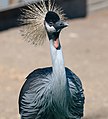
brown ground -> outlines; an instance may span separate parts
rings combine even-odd
[[[85,19],[81,19],[73,20],[69,21],[69,27],[62,32],[61,36],[61,40],[64,53],[65,61],[66,66],[67,66],[75,72],[81,79],[82,80],[85,91],[86,100],[85,109],[85,118],[83,119],[108,119],[108,80],[107,76],[108,72],[108,9],[105,9],[91,14],[90,16]],[[50,55],[49,50],[49,46],[48,41],[41,47],[34,47],[23,41],[20,35],[19,28],[14,28],[16,29],[12,29],[2,32],[0,32],[0,63],[0,119],[17,119],[19,118],[18,111],[18,97],[20,89],[24,81],[24,79],[30,72],[36,68],[41,67],[43,67],[51,65]]]

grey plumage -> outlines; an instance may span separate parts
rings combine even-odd
[[[59,108],[58,104],[57,106],[53,99],[53,93],[52,89],[54,81],[52,78],[52,67],[48,67],[48,68],[37,69],[27,76],[26,81],[21,91],[19,101],[19,105],[20,109],[19,109],[21,116],[22,114],[22,119],[80,119],[83,115],[83,110],[84,98],[82,86],[80,79],[72,72],[67,68],[65,68],[66,73],[66,77],[69,83],[68,89],[69,87],[70,94],[66,97],[68,101],[67,104],[68,104],[65,108],[65,110],[59,109]]]
[[[61,18],[58,13],[58,12],[53,9],[53,10],[45,12],[45,17],[43,18],[42,16],[44,26],[49,39],[50,46],[50,50],[52,63],[52,67],[50,67],[38,69],[34,71],[28,75],[19,95],[19,112],[21,116],[21,119],[80,119],[83,115],[84,101],[84,97],[82,85],[80,80],[70,69],[66,68],[65,68],[63,55],[59,37],[60,33],[62,29],[68,26],[68,24],[61,20]],[[39,38],[40,39],[33,39],[31,40],[37,43],[37,40],[43,40]],[[35,27],[35,24],[30,22],[33,26],[31,27]],[[36,25],[38,25],[37,20],[36,21]],[[42,32],[43,34],[43,26],[42,28]],[[27,34],[27,36],[29,32],[28,30]],[[39,26],[39,28],[41,28],[40,25]],[[38,27],[38,26],[36,26],[37,29]],[[50,8],[52,8],[51,5]],[[29,13],[31,13],[30,10]]]

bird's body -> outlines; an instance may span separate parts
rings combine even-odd
[[[19,98],[19,112],[21,116],[21,119],[80,119],[83,115],[84,97],[82,85],[80,80],[70,69],[66,68],[64,64],[64,60],[62,50],[60,43],[59,36],[61,29],[67,26],[67,24],[61,21],[59,17],[55,12],[49,11],[46,14],[44,24],[47,32],[50,44],[50,50],[52,62],[52,67],[42,68],[34,70],[33,72],[28,75],[24,84],[21,90]]]
[[[52,78],[52,67],[48,67],[48,68],[37,69],[30,74],[29,75],[26,79],[27,79],[21,91],[19,101],[19,106],[21,106],[19,110],[22,117],[21,119],[80,119],[83,115],[83,111],[84,97],[81,83],[79,78],[72,72],[67,68],[65,68],[66,74],[66,78],[69,84],[68,88],[66,89],[70,91],[69,92],[65,90],[63,90],[63,88],[61,93],[61,88],[59,83],[59,89],[56,88],[58,87],[54,87],[54,82]],[[63,99],[64,95],[66,95],[65,99]],[[55,88],[54,92],[53,89],[53,88]],[[61,95],[61,99],[59,98]],[[59,90],[60,91],[60,95],[59,92]],[[57,95],[54,94],[57,93]],[[66,92],[67,94],[67,95],[65,94]],[[71,94],[68,94],[69,93]]]

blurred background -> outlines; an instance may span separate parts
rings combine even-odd
[[[62,7],[68,18],[67,22],[69,23],[69,27],[63,30],[61,34],[61,39],[63,50],[65,61],[65,65],[68,67],[80,77],[82,81],[85,92],[86,100],[85,104],[84,119],[108,119],[108,80],[107,76],[108,72],[108,0],[57,0],[57,4]],[[20,30],[22,29],[17,20],[21,13],[21,8],[25,8],[27,3],[30,2],[31,4],[40,0],[0,0],[0,119],[19,119],[18,108],[18,98],[21,87],[25,81],[24,78],[32,71],[37,68],[42,67],[50,66],[51,64],[49,48],[49,44],[47,40],[43,46],[35,47],[25,42],[21,36]]]

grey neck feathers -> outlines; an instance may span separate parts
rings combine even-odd
[[[67,99],[68,91],[67,89],[68,83],[66,79],[66,75],[65,71],[64,60],[61,47],[58,49],[55,48],[53,44],[53,40],[50,40],[50,47],[52,62],[53,67],[52,78],[52,87],[53,99],[59,107],[58,107],[59,109],[62,105],[62,109],[65,109],[66,110],[67,103]]]
[[[52,62],[53,70],[53,77],[56,79],[54,79],[56,83],[56,80],[60,82],[60,85],[61,83],[63,87],[64,86],[66,85],[66,76],[65,71],[64,60],[63,56],[62,49],[60,46],[59,49],[56,49],[53,44],[53,40],[50,40],[50,49]]]

